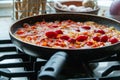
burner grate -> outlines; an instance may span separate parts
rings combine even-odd
[[[35,69],[37,69],[38,72],[41,66],[45,64],[46,61],[41,61],[37,62],[25,61],[27,62],[17,63],[8,63],[4,64],[6,63],[0,64],[0,68],[10,68],[23,67],[27,69],[29,69],[29,71],[14,73],[8,72],[4,72],[0,71],[0,74],[7,77],[11,78],[12,77],[29,77],[36,76],[37,73],[35,72],[34,68],[35,66],[40,67]],[[0,60],[10,59],[21,58],[21,59],[26,57],[29,55],[21,54],[16,54],[12,55],[6,55],[1,57]],[[31,67],[31,72],[30,70]],[[34,66],[33,65],[34,63]]]
[[[111,72],[115,71],[120,70],[120,65],[115,65],[113,66],[112,66],[105,71],[102,75],[102,76],[106,76],[110,74]]]
[[[39,73],[41,68],[45,65],[46,62],[47,61],[39,58],[32,57],[28,55],[23,53],[15,48],[15,47],[11,42],[10,40],[0,40],[0,62],[6,60],[18,59],[22,62],[6,63],[0,63],[0,75],[9,78],[8,80],[14,80],[11,78],[22,77],[27,77],[28,80],[37,80],[38,74]],[[60,74],[60,80],[120,80],[120,75],[110,76],[109,75],[113,72],[117,70],[120,71],[120,62],[119,64],[120,58],[118,54],[111,56],[107,58],[101,60],[89,62],[80,62],[81,63],[80,64],[76,64],[80,66],[76,66],[71,63],[72,64],[67,64],[63,70]],[[97,69],[100,63],[101,63],[105,64],[103,63],[105,62],[109,63],[112,62],[116,62],[117,64],[112,65],[108,67],[100,74],[98,74],[102,76],[97,76],[95,72],[94,73],[95,69],[96,69],[97,72],[98,70],[99,71],[99,69],[97,70],[96,67]],[[24,71],[16,72],[4,71],[4,69],[13,68],[20,68],[20,67],[24,68]],[[12,54],[7,54],[10,53]],[[78,62],[75,63],[80,63]],[[69,67],[70,66],[72,67]]]
[[[45,60],[37,61],[36,60],[38,59],[27,55],[16,49],[14,45],[13,46],[9,45],[11,46],[4,46],[4,45],[8,44],[12,44],[10,40],[2,40],[1,42],[0,40],[0,45],[1,43],[4,47],[0,47],[0,51],[1,55],[3,53],[6,55],[2,55],[0,58],[0,62],[1,61],[9,59],[20,59],[23,61],[20,63],[17,62],[13,63],[4,63],[0,64],[0,69],[3,68],[1,69],[6,68],[17,68],[22,67],[26,70],[23,72],[14,72],[16,73],[8,72],[0,71],[0,74],[3,76],[5,76],[9,78],[16,77],[28,77],[29,79],[30,80],[34,80],[32,79],[36,80],[38,80],[34,78],[37,78],[37,73],[39,72],[35,72],[40,70],[40,67],[44,65],[46,61]],[[6,51],[6,53],[11,52],[15,52],[18,54],[5,54]]]

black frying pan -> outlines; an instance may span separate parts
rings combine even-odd
[[[25,23],[33,24],[38,21],[43,21],[43,20],[47,21],[64,20],[72,19],[71,20],[84,22],[87,21],[92,21],[96,22],[100,24],[111,26],[113,26],[117,29],[120,30],[120,23],[117,21],[110,19],[106,18],[93,15],[84,14],[70,13],[71,14],[67,13],[65,15],[65,13],[63,14],[50,14],[42,15],[31,17],[26,18],[18,21],[13,24],[10,28],[10,29],[9,33],[12,41],[16,46],[19,49],[23,52],[32,56],[39,57],[45,59],[49,59],[53,54],[57,52],[62,51],[62,53],[68,54],[68,60],[71,62],[75,60],[84,60],[89,61],[97,59],[100,59],[111,55],[120,50],[120,42],[112,45],[99,48],[89,49],[73,49],[75,50],[67,49],[57,49],[39,46],[34,45],[27,43],[24,42],[18,39],[14,36],[15,31],[19,28],[23,26],[24,22]]]

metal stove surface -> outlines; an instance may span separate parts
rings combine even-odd
[[[11,42],[10,40],[0,40],[0,80],[38,80],[37,77],[38,73],[44,65],[45,65],[46,62],[47,61],[39,58],[32,58],[32,57],[25,54],[23,54],[18,50],[15,47]],[[116,53],[116,54],[104,59],[96,61],[88,62],[83,62],[77,61],[74,63],[67,64],[63,69],[60,74],[59,79],[60,80],[120,80],[120,62],[119,64],[120,59],[120,55]],[[38,72],[36,72],[37,70]],[[36,65],[33,65],[34,64]]]
[[[3,51],[3,52],[0,52],[0,65],[2,65],[3,68],[0,67],[0,80],[29,80],[28,77],[25,76],[25,77],[22,77],[20,76],[20,77],[17,77],[16,76],[14,78],[7,77],[1,74],[4,74],[4,73],[1,73],[1,72],[4,72],[9,74],[10,73],[16,74],[17,72],[18,74],[24,74],[25,71],[26,71],[25,67],[24,66],[25,63],[27,67],[27,64],[26,64],[27,62],[23,63],[23,60],[21,59],[21,57],[17,57],[21,55],[18,55],[18,53],[20,53],[20,52],[17,52],[17,51],[15,52],[11,50],[10,52],[5,52]],[[46,61],[42,59],[37,58],[37,61]],[[19,63],[23,63],[23,64],[19,65]],[[28,55],[25,56],[29,57]],[[2,49],[0,48],[0,50]],[[22,56],[24,56],[23,54]],[[30,63],[29,61],[28,63]],[[6,65],[8,65],[7,67]],[[22,67],[21,65],[23,65]],[[5,75],[7,75],[7,74],[5,74]],[[9,66],[9,65],[11,65]],[[15,66],[17,66],[15,67]],[[5,46],[4,46],[5,47]],[[11,46],[10,47],[11,47]],[[29,65],[28,65],[29,66]],[[5,66],[6,66],[6,67]],[[29,72],[28,72],[29,73]]]
[[[0,68],[0,71],[5,71],[7,73],[13,73],[17,72],[24,71],[24,68],[20,67],[22,68]],[[13,63],[21,63],[23,61],[20,59],[7,59],[0,61],[0,64],[4,64]],[[4,56],[4,55],[17,54],[19,53],[12,51],[14,52],[11,51],[9,52],[0,52],[0,57]],[[23,77],[19,78],[13,78],[10,80],[27,80],[27,78],[26,77]],[[8,80],[10,79],[4,76],[0,75],[0,80]],[[4,47],[8,46],[8,45],[4,45]],[[12,47],[12,45],[9,45],[10,46]],[[3,47],[3,46],[2,45],[2,47]]]

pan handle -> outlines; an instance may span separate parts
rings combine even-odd
[[[39,79],[42,80],[57,80],[58,75],[60,72],[66,60],[68,55],[67,54],[67,53],[60,51],[61,52],[56,52],[49,60],[45,65],[41,71],[40,72],[38,76]]]

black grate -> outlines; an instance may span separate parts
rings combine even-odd
[[[104,59],[96,61],[88,62],[76,62],[76,66],[71,63],[72,64],[66,64],[65,68],[63,68],[63,72],[62,70],[59,77],[60,80],[120,80],[120,75],[118,76],[110,76],[108,77],[109,74],[114,71],[119,70],[120,70],[120,63],[119,65],[120,58],[118,54],[116,52],[116,54]],[[23,72],[19,71],[21,72],[17,72],[11,73],[13,72],[7,72],[3,70],[2,71],[0,70],[0,75],[10,78],[8,79],[11,80],[11,78],[18,77],[27,77],[28,80],[37,80],[38,74],[41,68],[46,62],[46,60],[39,59],[38,61],[38,58],[32,57],[23,53],[15,48],[15,47],[11,42],[10,40],[0,40],[0,55],[3,54],[5,55],[0,56],[0,62],[7,59],[19,59],[23,62],[7,63],[1,63],[0,65],[0,69],[10,68],[16,68],[23,67],[24,69],[24,71]],[[101,73],[101,77],[97,77],[93,70],[98,66],[97,64],[101,62],[115,62],[119,63],[117,65],[113,65],[111,66]],[[16,54],[11,54],[13,53],[18,53]],[[10,54],[7,53],[12,53]],[[92,64],[92,68],[91,66]]]
[[[1,54],[3,53],[6,55],[2,55],[0,58],[0,62],[1,61],[8,59],[21,59],[22,61],[21,63],[15,62],[17,63],[6,63],[0,64],[0,68],[15,68],[24,67],[25,71],[23,72],[19,72],[15,73],[0,71],[0,75],[5,76],[9,78],[18,77],[28,77],[29,80],[37,80],[37,76],[38,72],[40,69],[40,67],[44,65],[46,61],[45,60],[37,61],[36,62],[37,58],[33,57],[27,55],[22,53],[21,51],[17,50],[13,44],[12,44],[10,40],[3,40],[1,41],[0,42],[0,46],[1,44],[0,48],[0,52]],[[10,52],[15,53],[17,52],[17,54],[5,54],[6,51],[6,53]],[[11,46],[8,46],[9,45]]]

